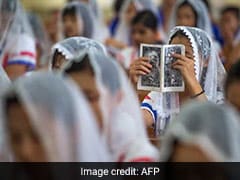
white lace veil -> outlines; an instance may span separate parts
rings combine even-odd
[[[176,120],[172,122],[163,139],[161,142],[160,155],[160,161],[168,161],[170,157],[173,152],[174,145],[174,141],[188,145],[195,145],[199,147],[204,153],[214,161],[221,162],[229,162],[233,161],[237,162],[240,161],[240,143],[239,139],[240,135],[240,118],[236,112],[227,105],[221,106],[216,105],[210,102],[197,102],[195,101],[188,104],[184,107]]]
[[[104,121],[103,130],[103,134],[106,138],[113,156],[114,161],[130,161],[142,157],[146,157],[152,160],[156,160],[158,156],[154,147],[148,141],[143,119],[141,113],[137,99],[136,95],[120,65],[115,62],[117,61],[109,57],[96,49],[86,49],[86,50],[73,59],[69,61],[63,69],[64,72],[70,67],[73,62],[81,62],[87,55],[94,72],[96,80],[98,90],[100,93],[100,104],[103,117]]]
[[[205,91],[205,93],[210,101],[220,104],[224,101],[223,89],[224,81],[226,73],[224,68],[219,57],[218,53],[214,47],[213,40],[212,42],[211,38],[205,31],[198,28],[179,26],[173,29],[170,34],[169,42],[177,31],[181,31],[185,34],[190,41],[191,45],[193,49],[193,53],[195,65],[195,72],[197,80],[201,83],[201,85]]]
[[[64,79],[59,75],[53,74],[49,72],[34,72],[21,78],[15,82],[3,97],[3,118],[4,128],[3,134],[6,139],[6,147],[9,147],[8,152],[12,152],[7,143],[8,142],[8,130],[6,126],[6,120],[5,99],[15,94],[27,112],[30,118],[30,122],[40,139],[45,151],[48,161],[53,162],[84,162],[89,161],[93,162],[102,161],[111,161],[108,151],[105,146],[106,144],[101,137],[96,121],[93,117],[91,111],[82,94],[72,81],[68,79]]]
[[[223,86],[226,73],[225,70],[215,49],[211,39],[207,34],[207,33],[202,30],[198,28],[182,26],[178,26],[173,28],[170,34],[169,43],[170,43],[175,34],[179,31],[186,35],[190,42],[193,49],[193,53],[195,65],[195,72],[197,80],[199,81],[202,87],[205,91],[205,95],[207,96],[208,100],[221,105],[224,101],[224,90]],[[154,106],[153,108],[157,110],[158,117],[156,118],[158,119],[155,125],[156,131],[157,134],[161,133],[165,129],[168,122],[172,120],[179,112],[179,100],[178,93],[167,93],[151,92],[150,95],[152,97]]]
[[[52,69],[53,56],[56,51],[57,51],[62,54],[65,58],[66,60],[70,60],[77,56],[79,54],[86,49],[98,49],[96,50],[103,52],[101,53],[107,54],[107,52],[103,44],[91,39],[83,37],[73,37],[65,39],[61,41],[60,41],[54,45],[53,44],[52,50],[51,57],[49,65],[49,69]]]
[[[176,25],[177,12],[179,8],[179,7],[182,3],[187,2],[191,5],[196,12],[197,14],[197,28],[199,28],[203,30],[208,33],[212,38],[213,36],[211,26],[211,24],[210,17],[209,17],[207,8],[204,3],[200,0],[178,0],[172,12],[172,14],[170,20],[169,27],[169,31],[174,28],[177,24]]]

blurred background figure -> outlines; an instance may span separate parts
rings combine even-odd
[[[239,62],[237,62],[230,67],[232,68],[229,69],[225,83],[225,95],[227,102],[229,102],[231,104],[240,112],[240,77],[240,60],[237,61]]]
[[[114,54],[119,50],[121,50],[133,44],[131,37],[130,38],[131,32],[131,22],[133,18],[137,13],[138,12],[144,10],[149,10],[156,14],[157,16],[157,10],[152,1],[153,0],[148,1],[144,0],[125,0],[121,7],[119,14],[119,20],[117,26],[116,24],[116,28],[114,36],[106,40],[106,45],[110,48],[110,52],[112,50]]]
[[[0,0],[0,6],[1,10],[0,11],[1,14],[0,19],[1,24],[0,31],[0,56],[1,64],[4,68],[9,78],[13,80],[27,72],[35,69],[36,65],[36,46],[33,33],[26,14],[20,3],[20,1],[16,0]]]
[[[59,39],[58,26],[58,20],[60,12],[60,10],[58,9],[52,9],[47,12],[45,16],[46,16],[44,20],[44,23],[46,28],[46,32],[49,38],[51,44],[52,44],[56,43]]]
[[[49,39],[44,25],[43,24],[41,19],[37,14],[33,13],[29,13],[27,14],[28,16],[29,22],[32,28],[34,34],[36,45],[37,54],[36,58],[37,64],[36,62],[36,67],[37,69],[41,68],[46,67],[47,63],[48,63],[47,60],[49,59],[51,44]]]
[[[97,0],[69,0],[70,2],[75,1],[86,3],[90,8],[94,16],[94,19],[96,26],[98,32],[102,32],[95,35],[97,36],[94,38],[98,37],[98,40],[102,42],[104,42],[107,37],[109,37],[110,34],[106,24],[104,20],[103,12],[100,8],[98,4]]]
[[[110,21],[109,28],[111,37],[114,37],[116,33],[116,30],[120,20],[120,11],[125,1],[126,0],[115,0],[112,7],[113,12],[113,16],[111,20]]]
[[[90,6],[91,10],[94,14],[96,18],[99,18],[100,14],[102,14],[102,13],[98,5],[98,2],[95,0],[68,0],[68,2],[70,2],[77,1],[86,3]]]
[[[202,0],[205,5],[207,8],[209,17],[210,17],[212,32],[213,35],[213,39],[217,41],[219,45],[222,45],[223,42],[221,34],[220,29],[219,23],[217,19],[215,19],[213,12],[214,12],[213,10],[212,1],[206,0]]]
[[[132,45],[124,49],[118,54],[117,53],[117,58],[119,61],[127,71],[129,70],[130,66],[133,61],[137,60],[140,54],[140,45],[141,43],[150,44],[163,44],[163,42],[159,41],[158,20],[154,13],[152,11],[148,10],[144,10],[137,13],[133,18],[131,22],[130,23],[130,36],[132,44]]]
[[[164,33],[163,36],[164,34],[163,40],[168,40],[165,38],[167,38],[169,27],[171,25],[169,25],[172,12],[176,4],[176,1],[178,0],[162,0],[161,5],[159,7],[159,17],[160,25],[162,28]]]
[[[209,102],[191,102],[184,107],[179,115],[176,120],[171,123],[161,143],[160,152],[160,161],[165,162],[238,162],[240,159],[239,151],[240,153],[240,144],[239,140],[240,134],[240,118],[237,113],[227,106],[220,106],[213,104]],[[198,173],[198,178],[200,175]]]
[[[205,5],[202,1],[203,0],[177,0],[176,5],[175,5],[171,15],[168,32],[174,27],[177,26],[184,26],[197,27],[203,30],[213,37],[212,36],[211,24],[207,9]]]
[[[239,26],[240,20],[240,11],[238,7],[232,6],[227,6],[222,9],[221,14],[220,22],[223,41],[223,47],[222,56],[225,67],[227,71],[228,71],[231,66],[238,60],[240,59],[240,24]]]
[[[63,39],[75,36],[81,36],[89,38],[93,38],[95,32],[93,31],[95,30],[94,17],[93,13],[87,4],[79,2],[72,2],[66,4],[61,13],[60,22],[61,26],[60,27],[61,39]]]
[[[131,22],[130,29],[131,32],[130,37],[132,41],[132,45],[122,50],[118,53],[116,58],[126,71],[129,76],[130,73],[131,65],[135,63],[134,62],[139,60],[140,52],[140,45],[141,43],[150,44],[163,44],[163,42],[159,40],[158,21],[157,17],[152,11],[148,10],[144,10],[139,12],[133,18]],[[144,98],[147,93],[146,91],[138,91],[138,95],[140,100]]]
[[[5,138],[1,147],[1,152],[5,152],[6,157],[10,157],[9,161],[26,162],[79,162],[112,161],[106,148],[106,144],[99,133],[96,123],[88,106],[82,94],[76,87],[72,81],[64,79],[58,75],[47,72],[34,72],[25,77],[24,76],[17,80],[3,96],[3,102],[1,112],[3,113],[1,117],[4,117],[3,122],[1,138]]]

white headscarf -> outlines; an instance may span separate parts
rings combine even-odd
[[[97,49],[97,50],[102,52],[102,53],[106,54],[107,52],[103,44],[91,39],[83,37],[73,37],[65,39],[61,41],[60,41],[54,45],[53,44],[52,50],[52,54],[49,65],[49,68],[52,69],[53,56],[56,51],[57,51],[62,54],[65,58],[66,60],[70,60],[77,56],[79,54],[86,49]]]
[[[215,49],[212,41],[208,34],[202,30],[198,28],[189,27],[183,26],[178,26],[173,28],[170,34],[169,41],[170,43],[174,35],[179,31],[186,35],[190,42],[193,49],[193,53],[195,65],[195,70],[196,78],[201,85],[204,90],[208,100],[221,105],[224,101],[224,95],[223,91],[224,79],[226,74],[225,70]],[[167,93],[151,92],[149,95],[153,102],[153,108],[157,110],[157,121],[155,125],[157,132],[161,132],[166,128],[166,124],[176,116],[179,112],[179,100],[178,93]]]
[[[6,140],[6,147],[8,148],[8,152],[12,152],[11,148],[8,145],[8,133],[9,131],[6,125],[7,121],[5,108],[6,98],[12,96],[12,94],[16,95],[19,100],[21,105],[26,109],[30,119],[30,123],[39,137],[45,151],[48,161],[53,162],[84,162],[89,161],[93,162],[100,161],[111,161],[110,157],[106,148],[105,143],[101,137],[98,127],[90,109],[83,96],[74,83],[69,80],[65,79],[58,75],[53,74],[49,72],[33,72],[26,76],[21,78],[15,82],[9,90],[4,96],[2,113],[4,127],[3,136]]]
[[[0,29],[0,62],[1,66],[2,66],[3,62],[3,57],[8,50],[12,48],[12,44],[11,43],[16,41],[16,37],[17,38],[23,34],[29,36],[27,37],[33,38],[33,33],[27,17],[25,12],[20,3],[20,1],[16,0],[0,0],[0,14],[1,12],[0,21],[1,24]],[[10,82],[8,76],[3,68],[1,67],[1,72],[3,79],[5,79]],[[26,43],[25,46],[27,46]]]
[[[116,60],[112,59],[96,49],[93,50],[87,49],[80,54],[71,61],[70,60],[63,69],[64,72],[71,66],[73,62],[81,62],[87,55],[91,65],[93,69],[96,80],[98,90],[100,93],[100,104],[103,117],[104,120],[103,131],[102,131],[106,138],[109,145],[110,150],[113,156],[114,161],[134,161],[143,158],[153,161],[157,159],[158,155],[155,148],[148,141],[143,119],[140,111],[139,106],[136,95],[127,78],[120,66],[120,65],[116,63]]]
[[[60,20],[61,28],[60,26],[62,32],[61,32],[63,37],[64,37],[63,33],[63,29],[62,18],[63,14],[62,13],[66,10],[74,7],[76,10],[76,14],[77,20],[78,22],[82,22],[83,28],[83,33],[81,36],[88,38],[92,38],[94,34],[95,24],[94,17],[93,13],[88,5],[85,3],[75,1],[73,2],[67,3],[63,9],[61,15]],[[82,27],[79,27],[79,29],[82,29]],[[81,25],[81,23],[78,24]]]
[[[197,102],[195,101],[188,104],[184,107],[176,120],[172,122],[163,139],[161,142],[160,155],[160,161],[167,161],[170,157],[173,152],[175,139],[179,143],[183,143],[187,145],[195,145],[199,147],[204,153],[214,161],[221,162],[227,162],[231,161],[238,162],[240,161],[240,122],[240,118],[236,112],[232,110],[229,106],[219,106],[209,102]]]
[[[76,8],[76,14],[78,21],[78,22],[82,22],[83,28],[83,33],[81,36],[88,38],[94,39],[102,42],[105,40],[108,35],[108,34],[107,30],[103,28],[103,26],[102,22],[100,23],[99,19],[95,17],[94,12],[89,4],[82,2],[75,1],[68,3],[63,9],[61,15],[61,19],[60,17],[61,23],[62,21],[62,14],[64,11],[65,10],[74,7]],[[63,27],[62,23],[61,24],[60,22],[60,26],[61,30]],[[81,25],[81,23],[78,24]],[[78,28],[81,29],[81,27]]]
[[[209,17],[207,8],[203,2],[201,1],[203,0],[178,0],[172,12],[172,14],[170,20],[169,27],[169,31],[174,28],[177,24],[176,23],[177,16],[177,12],[179,8],[179,6],[185,2],[189,3],[195,11],[197,14],[197,28],[199,28],[203,30],[208,33],[212,38],[213,36],[211,26],[211,24],[210,17]]]

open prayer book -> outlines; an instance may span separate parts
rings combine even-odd
[[[172,68],[172,64],[177,60],[176,58],[172,57],[172,54],[180,54],[184,55],[185,53],[185,46],[176,44],[177,45],[159,45],[145,44],[141,44],[140,49],[140,56],[143,57],[149,57],[149,62],[152,66],[151,72],[149,74],[140,76],[137,87],[140,90],[154,91],[167,92],[179,92],[184,91],[184,83],[183,78],[180,71]]]

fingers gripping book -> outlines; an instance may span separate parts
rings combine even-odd
[[[145,75],[140,76],[137,86],[139,90],[156,91],[165,92],[179,92],[184,91],[184,87],[185,89],[183,78],[180,71],[173,68],[172,69],[172,65],[177,59],[171,55],[174,54],[180,54],[184,55],[185,53],[185,46],[183,45],[159,45],[145,44],[141,44],[140,49],[140,56],[143,57],[148,57],[149,59],[149,63],[152,65],[151,72]]]

